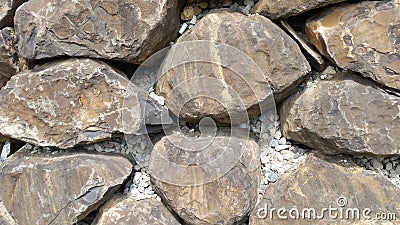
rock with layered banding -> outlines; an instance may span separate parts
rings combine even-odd
[[[156,144],[152,153],[150,168],[151,179],[155,190],[174,211],[180,217],[188,224],[210,225],[215,224],[233,224],[239,221],[243,221],[255,205],[257,200],[257,189],[260,179],[259,153],[258,146],[254,140],[234,136],[230,137],[226,136],[191,138],[181,134],[173,134],[163,138]]]
[[[205,117],[210,117],[220,123],[240,123],[246,121],[241,114],[246,113],[250,119],[259,115],[260,111],[259,106],[268,101],[271,88],[277,102],[287,97],[296,89],[297,84],[302,81],[310,70],[310,66],[297,45],[286,33],[268,19],[260,15],[248,16],[226,10],[217,10],[208,14],[197,23],[193,28],[178,39],[177,43],[168,54],[163,67],[163,73],[156,85],[157,93],[166,97],[166,104],[173,113],[188,121],[197,121]]]
[[[133,1],[127,0],[118,1],[106,0],[102,1],[94,0],[60,1],[56,0],[31,0],[18,8],[15,17],[15,26],[19,39],[19,52],[26,59],[40,59],[63,56],[100,58],[120,60],[135,63],[141,63],[148,57],[165,46],[176,37],[179,28],[180,4],[178,0]]]
[[[14,76],[0,92],[0,133],[9,137],[42,146],[52,146],[62,148],[69,148],[81,143],[87,143],[109,138],[116,133],[136,134],[142,132],[146,121],[145,117],[149,117],[148,122],[154,125],[160,123],[155,116],[168,111],[155,102],[147,98],[146,94],[132,84],[120,73],[103,62],[89,59],[69,59],[69,60],[54,62]]]
[[[288,138],[327,153],[370,154],[381,155],[400,154],[400,141],[399,137],[400,129],[400,97],[394,93],[388,92],[380,88],[372,81],[357,75],[349,72],[349,73],[336,74],[334,78],[326,80],[320,80],[314,83],[309,83],[303,92],[286,100],[282,105],[280,109],[280,113],[281,123],[284,135]]]
[[[355,4],[343,6],[327,10],[307,22],[306,31],[309,38],[322,54],[342,68],[358,72],[365,76],[373,79],[377,82],[386,86],[400,90],[400,2],[396,1],[367,1]]]
[[[116,191],[130,174],[133,166],[129,160],[121,156],[115,155],[103,155],[97,154],[75,153],[71,154],[65,153],[37,155],[31,154],[28,149],[23,148],[5,161],[0,168],[0,195],[2,198],[2,202],[7,213],[12,216],[16,223],[21,225],[30,224],[47,224],[51,225],[66,224],[72,224],[82,219],[92,211],[98,207]],[[4,209],[0,206],[0,212]]]

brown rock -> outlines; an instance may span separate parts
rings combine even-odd
[[[162,203],[154,199],[148,199],[137,201],[134,197],[119,196],[115,196],[105,204],[100,210],[100,212],[97,217],[91,225],[116,225],[114,224],[123,225],[145,224],[158,225],[175,225],[180,224],[169,211]]]
[[[16,45],[17,41],[13,29],[8,27],[0,30],[0,88],[4,86],[11,77],[20,71],[18,58],[17,53]]]
[[[252,10],[252,13],[258,13],[266,16],[272,19],[281,19],[300,14],[309,10],[319,8],[327,5],[337,3],[345,0],[295,0],[287,1],[281,2],[283,1],[269,0],[259,0]]]
[[[177,0],[165,1],[158,0],[154,1],[128,0],[117,1],[107,0],[102,1],[88,0],[66,1],[50,0],[31,0],[16,11],[15,22],[16,32],[19,37],[19,53],[26,59],[39,59],[62,56],[85,57],[121,60],[134,63],[141,63],[148,57],[165,46],[176,37],[179,27],[179,19],[180,7]]]
[[[196,5],[191,5],[184,7],[184,8],[181,14],[181,20],[186,20],[184,21],[190,20],[195,16],[199,15],[202,11],[200,7]]]
[[[13,19],[16,9],[22,4],[29,0],[2,0],[0,3],[0,29],[1,29],[7,26],[12,26],[13,24]]]
[[[239,137],[218,136],[213,138],[191,138],[178,133],[162,138],[155,146],[153,151],[149,169],[155,190],[164,200],[186,223],[199,225],[212,224],[232,224],[243,219],[253,208],[257,200],[257,189],[260,178],[260,172],[258,148],[256,142]]]
[[[33,155],[27,150],[23,148],[18,152],[14,154],[3,163],[0,168],[0,195],[2,198],[3,204],[7,211],[17,223],[21,225],[30,224],[72,224],[80,220],[98,207],[113,194],[130,174],[132,170],[132,165],[125,157],[114,155],[89,154],[79,153],[69,154]]]
[[[317,17],[309,20],[306,27],[307,35],[319,51],[340,67],[346,69],[359,72],[365,76],[371,78],[380,83],[392,88],[400,89],[400,2],[392,1],[366,1],[356,4],[343,6],[328,10],[322,13]]]
[[[151,115],[157,114],[162,107],[154,107],[155,103],[146,99],[142,92],[132,84],[128,86],[129,82],[125,77],[104,63],[88,59],[69,59],[69,60],[51,63],[27,72],[15,75],[0,92],[0,134],[41,146],[53,146],[61,148],[69,148],[81,143],[98,141],[110,137],[115,133],[133,134],[142,132],[145,122],[143,118],[145,114],[150,114],[149,110],[154,110]],[[156,118],[150,118],[156,124]]]
[[[400,154],[400,141],[399,137],[400,129],[400,108],[398,107],[400,103],[400,97],[384,91],[380,89],[371,81],[350,73],[337,74],[332,80],[321,80],[314,83],[310,83],[304,91],[296,96],[292,97],[283,103],[280,109],[280,114],[283,132],[286,137],[322,151],[326,153],[335,153],[342,152],[351,154],[370,153],[378,155]]]
[[[250,225],[272,224],[283,225],[289,224],[304,225],[312,224],[319,225],[333,224],[337,225],[354,224],[398,224],[397,219],[396,221],[384,220],[376,220],[374,216],[378,213],[396,213],[400,205],[400,190],[386,178],[382,174],[366,170],[351,163],[343,164],[343,158],[324,159],[313,156],[309,156],[305,163],[296,172],[281,179],[276,183],[269,186],[266,191],[263,198],[253,211],[250,217]],[[282,213],[281,216],[287,216],[287,219],[280,219],[277,212],[281,208],[285,208],[286,212]],[[371,209],[370,214],[363,209]],[[332,216],[329,215],[329,209],[332,209]],[[293,219],[297,217],[296,208],[298,211],[298,219]],[[360,214],[357,218],[357,210]],[[351,159],[346,158],[350,163]],[[327,211],[322,211],[325,207]],[[321,219],[322,212],[324,215]],[[274,208],[276,210],[271,213]],[[291,215],[288,211],[292,211]],[[367,218],[369,215],[371,219]]]
[[[3,225],[18,225],[8,212],[6,208],[4,206],[0,198],[0,224]]]
[[[298,83],[302,81],[310,70],[310,66],[297,45],[287,34],[265,17],[261,16],[246,16],[240,13],[236,13],[226,10],[216,10],[203,18],[189,31],[182,35],[167,56],[163,70],[165,72],[155,85],[158,94],[166,97],[166,104],[171,111],[185,120],[196,121],[208,116],[221,123],[238,122],[243,122],[242,114],[247,112],[249,117],[252,118],[259,115],[260,111],[257,106],[265,102],[270,95],[269,83],[271,84],[277,101],[279,102],[292,93]],[[214,46],[215,42],[227,44]],[[190,63],[180,64],[188,59]],[[228,45],[234,47],[229,49]]]

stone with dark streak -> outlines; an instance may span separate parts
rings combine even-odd
[[[130,174],[133,166],[129,160],[121,156],[115,155],[109,155],[78,153],[66,153],[34,155],[30,153],[28,149],[23,148],[5,161],[0,167],[0,212],[5,209],[8,214],[12,216],[16,223],[21,225],[36,224],[47,224],[51,225],[68,224],[73,224],[82,219],[92,211],[96,209],[116,191],[127,178]],[[13,223],[5,223],[10,225]]]
[[[16,9],[22,4],[29,0],[3,0],[1,1],[0,2],[0,29],[5,27],[8,26],[12,26],[13,24],[13,20]]]

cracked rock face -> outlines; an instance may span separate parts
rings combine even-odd
[[[133,197],[115,196],[108,201],[100,210],[100,212],[97,217],[91,225],[116,225],[114,224],[123,225],[144,224],[159,225],[175,225],[179,224],[179,223],[167,208],[160,202],[154,199],[146,199],[138,201]]]
[[[82,153],[51,155],[31,155],[28,150],[23,148],[5,161],[0,168],[0,195],[6,211],[10,214],[17,224],[47,224],[51,225],[64,224],[71,224],[83,218],[88,214],[99,206],[113,194],[130,174],[132,170],[132,165],[129,160],[121,156],[113,155],[87,154]]]
[[[285,18],[292,16],[297,15],[310,10],[322,7],[327,5],[337,3],[345,0],[294,0],[282,2],[283,1],[269,0],[260,0],[252,9],[252,13],[258,13],[268,17],[275,20]]]
[[[312,224],[320,225],[331,224],[339,224],[343,225],[348,224],[382,224],[397,224],[390,221],[378,221],[374,220],[376,213],[396,212],[400,205],[400,190],[381,174],[376,172],[363,170],[363,168],[351,163],[351,158],[346,158],[346,163],[343,162],[343,158],[331,158],[325,159],[311,155],[303,165],[294,173],[283,178],[275,184],[270,185],[266,190],[263,198],[253,211],[250,217],[250,225],[261,225],[268,224],[287,225],[291,224],[308,225],[312,220]],[[293,208],[299,209],[300,216],[304,208],[311,208],[315,209],[315,215],[320,216],[323,208],[329,208],[343,209],[342,220],[338,220],[340,211],[333,212],[333,216],[338,212],[336,220],[330,219],[329,212],[325,211],[322,219],[315,219],[311,220],[303,219],[291,219],[288,212],[286,212],[287,219],[278,219],[277,210],[283,207],[288,211]],[[347,214],[346,210],[355,208],[359,210],[360,220],[353,220],[352,214],[348,214],[350,219],[345,219]],[[371,209],[371,221],[364,217],[362,211],[367,208]],[[272,208],[277,209],[273,213],[273,219],[270,218]],[[297,214],[292,211],[292,215]]]
[[[151,102],[151,107],[147,107],[148,101],[142,96],[142,92],[134,85],[128,85],[129,81],[119,73],[106,64],[99,61],[87,59],[71,59],[64,61],[54,62],[14,76],[0,92],[0,134],[40,146],[52,146],[62,148],[72,147],[80,143],[93,142],[112,137],[113,133],[135,134],[143,128],[145,122],[143,118],[143,109],[152,110],[158,113],[155,103]],[[158,121],[149,121],[155,123]]]
[[[171,111],[185,120],[196,121],[208,116],[221,123],[227,123],[232,122],[232,117],[238,117],[237,122],[242,123],[239,114],[247,111],[249,118],[257,117],[260,112],[255,106],[265,101],[270,95],[269,83],[272,87],[276,101],[280,102],[294,91],[298,83],[302,81],[310,70],[310,66],[297,45],[286,33],[268,19],[262,16],[248,16],[226,10],[217,10],[204,16],[193,28],[178,39],[176,47],[172,47],[167,57],[163,68],[165,72],[156,85],[158,94],[166,97],[166,104]],[[207,41],[222,43],[227,45],[219,45],[214,49]],[[186,42],[194,43],[184,47],[180,47]],[[189,61],[189,63],[178,65],[184,61]],[[200,61],[196,61],[200,56],[204,56]],[[231,50],[225,46],[232,46]]]
[[[79,0],[75,1],[41,0],[32,0],[17,9],[15,20],[16,33],[19,37],[19,53],[26,59],[40,59],[60,56],[85,57],[121,60],[133,63],[141,63],[148,57],[168,44],[174,39],[179,28],[179,8],[177,0],[157,0],[153,1],[129,0],[116,1],[108,0]]]
[[[257,189],[261,174],[259,163],[259,150],[256,141],[237,138],[230,139],[225,136],[216,136],[211,144],[202,145],[211,138],[201,139],[189,139],[181,134],[174,134],[163,138],[154,147],[150,164],[151,179],[155,190],[174,211],[178,215],[188,224],[204,225],[219,224],[232,224],[243,219],[253,208],[257,200]],[[244,152],[236,151],[243,146]]]
[[[342,68],[358,72],[386,86],[400,90],[400,2],[392,1],[366,1],[361,3],[339,7],[321,13],[318,17],[310,19],[307,23],[306,30],[308,37],[321,53]]]
[[[2,0],[0,3],[0,29],[5,27],[8,26],[12,26],[14,14],[17,8],[22,4],[29,0]]]
[[[379,155],[400,154],[400,141],[399,137],[400,129],[400,97],[377,88],[374,82],[365,79],[357,75],[350,73],[337,74],[332,80],[322,80],[309,84],[307,88],[301,93],[286,100],[281,106],[280,111],[281,123],[285,137],[296,141],[326,153],[341,153],[356,154],[369,153]]]
[[[4,86],[10,78],[14,75],[20,70],[19,66],[19,62],[17,54],[16,43],[16,39],[13,28],[8,27],[0,30],[0,88]]]

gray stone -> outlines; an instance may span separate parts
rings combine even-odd
[[[17,50],[16,46],[17,44],[17,40],[13,28],[7,27],[0,31],[0,88],[4,86],[8,81],[11,77],[21,70],[24,65],[20,60],[17,54]]]
[[[400,103],[400,97],[379,89],[377,85],[373,82],[350,72],[337,74],[332,79],[316,81],[308,84],[304,91],[292,97],[283,103],[280,109],[280,115],[284,136],[288,138],[329,154],[338,152],[352,154],[356,155],[362,153],[380,155],[396,155],[400,153],[400,139],[397,137],[400,132],[400,108],[398,107]]]
[[[16,9],[22,4],[29,0],[3,0],[1,1],[0,2],[0,29],[1,29],[7,26],[12,26],[13,24],[13,20]]]
[[[140,90],[128,80],[119,72],[102,62],[89,59],[70,59],[63,61],[57,61],[14,76],[0,92],[0,134],[40,146],[53,146],[61,148],[69,148],[81,143],[87,143],[94,142],[109,138],[116,133],[134,134],[144,132],[145,122],[151,122],[152,125],[157,124],[159,116],[154,117],[154,114],[169,114],[155,102],[147,98],[147,94]]]
[[[157,51],[168,45],[176,37],[179,27],[179,18],[180,4],[178,0],[162,1],[164,0],[146,1],[136,0],[132,1],[128,0],[115,1],[109,0],[98,1],[92,0],[60,1],[56,0],[32,0],[18,8],[14,19],[16,32],[19,37],[18,43],[20,55],[28,59],[40,59],[64,56],[98,58],[120,60],[135,63],[140,63]]]

